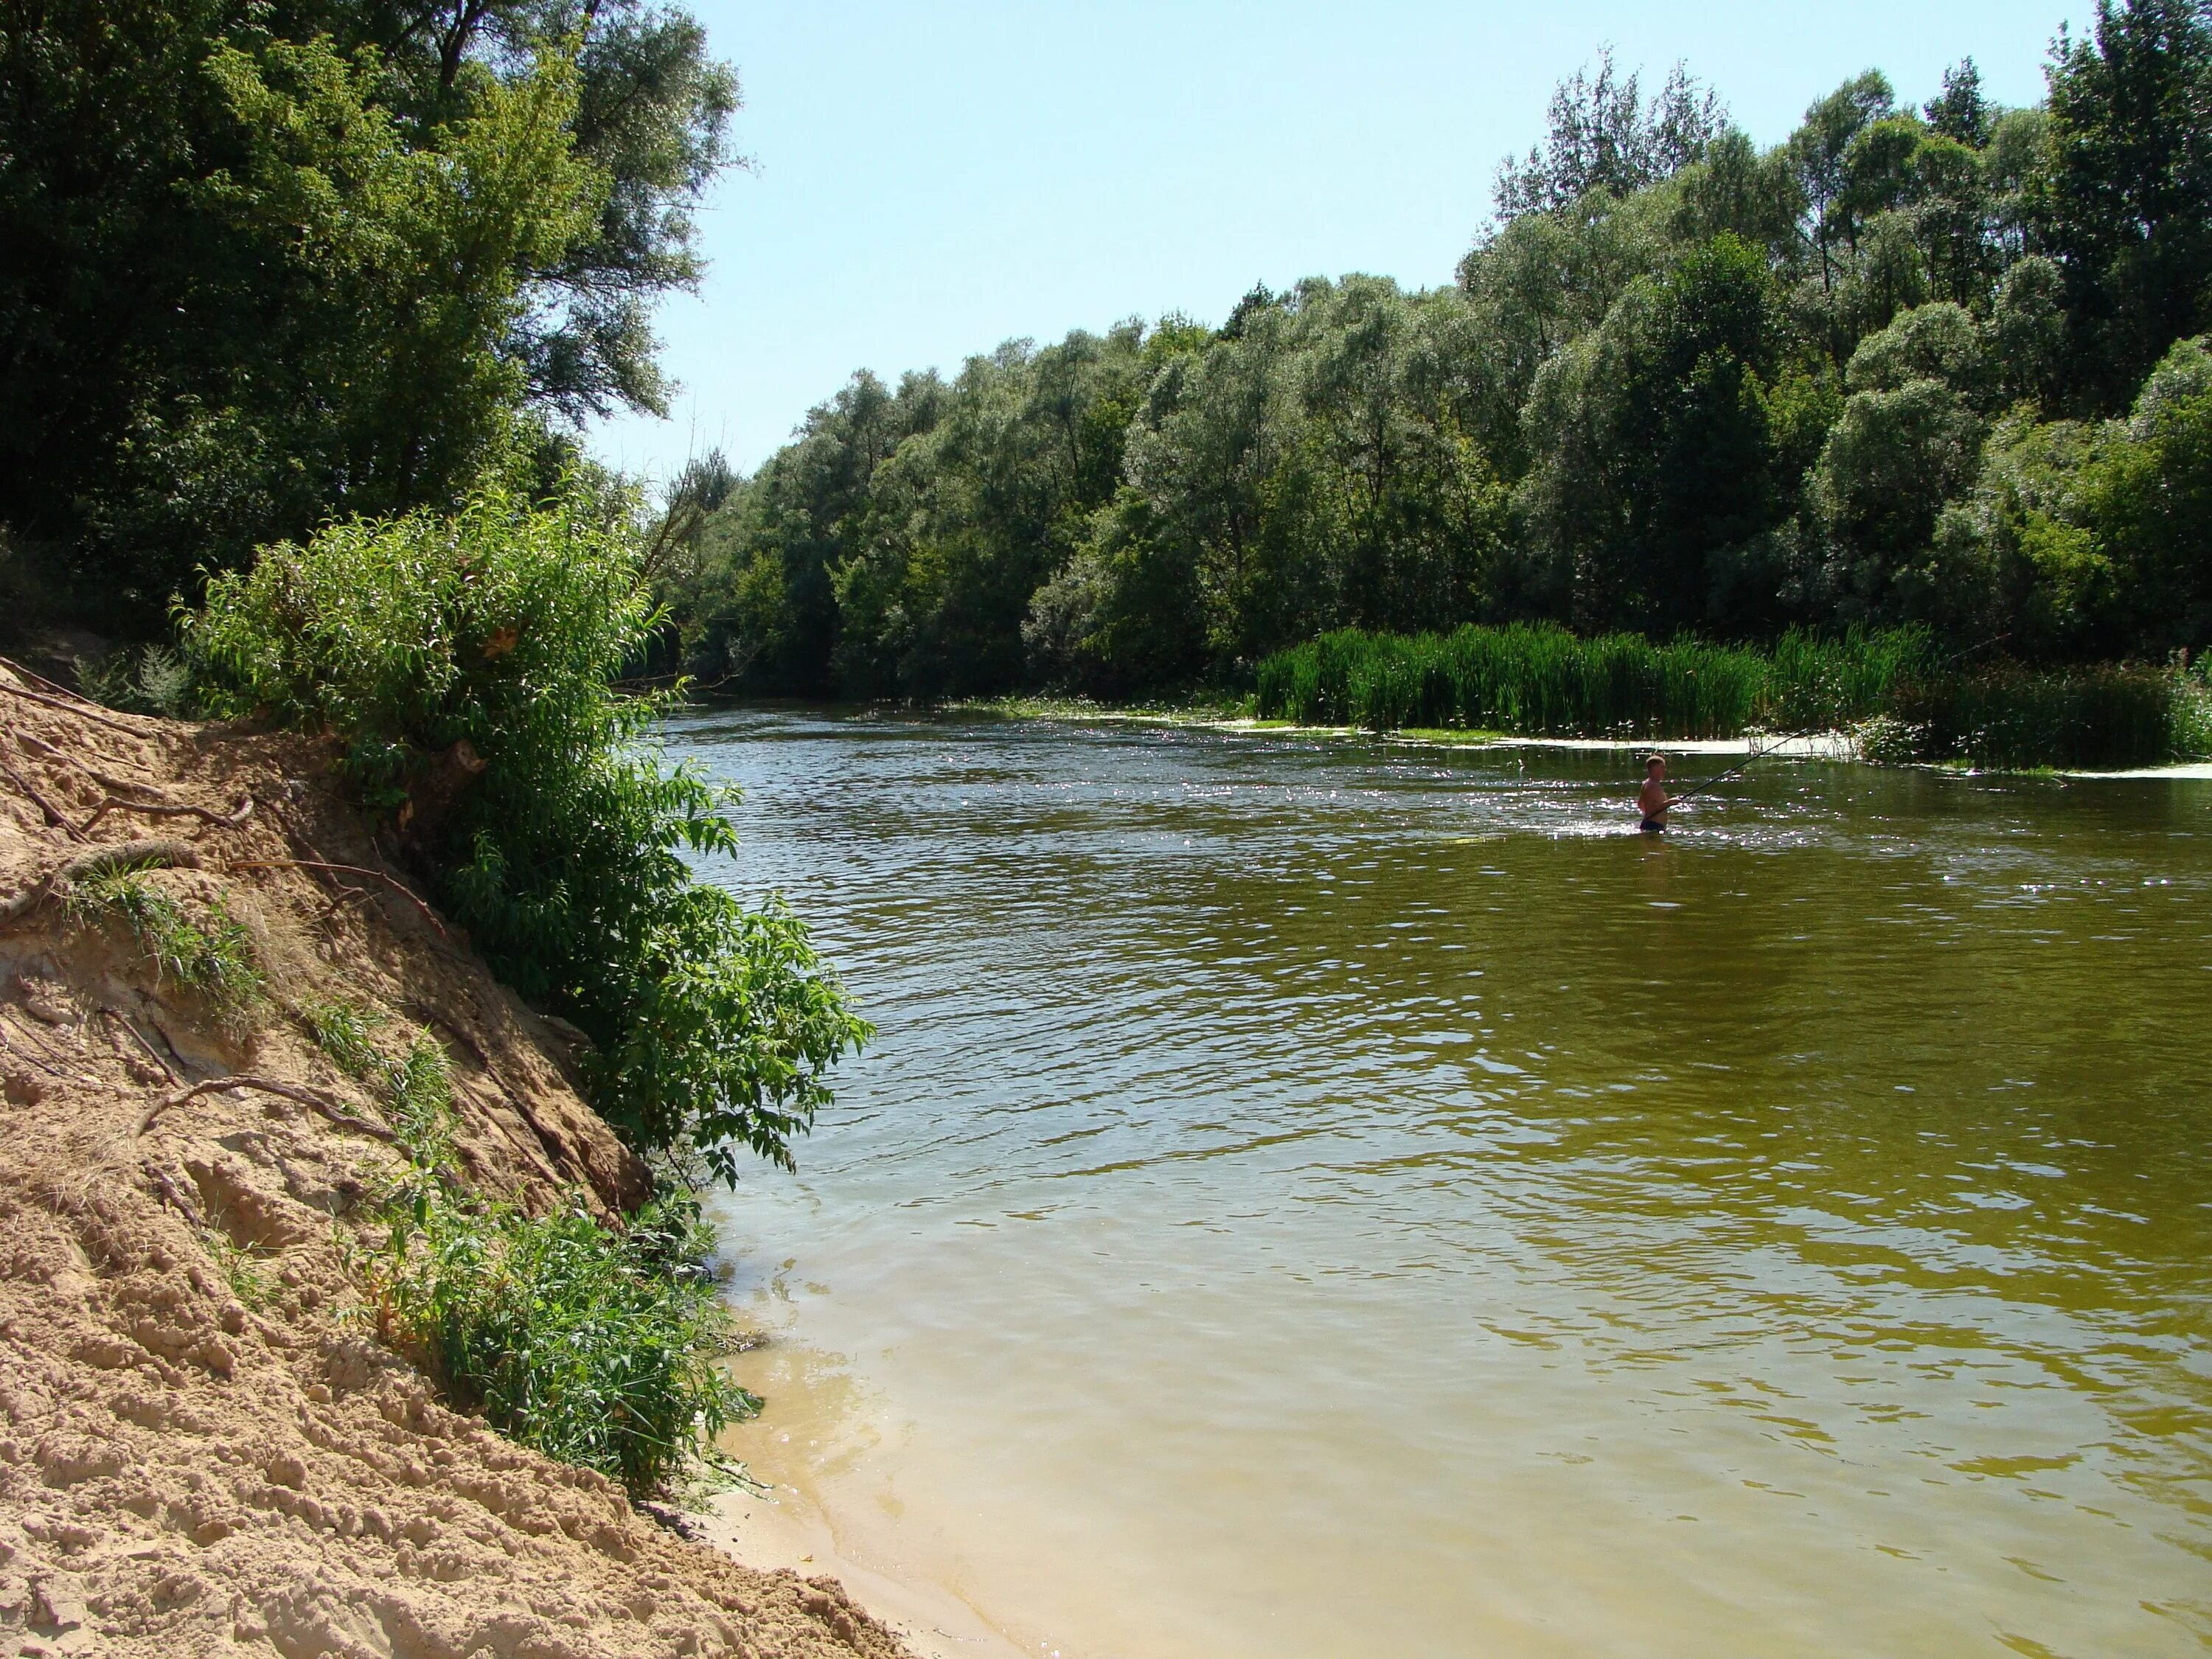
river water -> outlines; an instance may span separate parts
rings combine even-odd
[[[720,1208],[738,1308],[772,1339],[743,1362],[770,1403],[739,1446],[795,1503],[817,1506],[851,1558],[944,1587],[1028,1652],[1085,1659],[1227,1656],[2185,1654],[2212,1644],[2212,783],[1979,779],[1814,763],[1764,763],[1658,840],[1633,834],[1626,756],[1530,747],[1468,750],[1185,729],[723,710],[672,723],[670,751],[744,789],[742,856],[708,872],[747,896],[781,888],[880,1030],[788,1176],[763,1166]]]

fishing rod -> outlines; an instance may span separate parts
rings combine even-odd
[[[1820,734],[1826,727],[1825,722],[1780,734],[1764,745],[1756,745],[1742,762],[1669,798],[1671,802],[1679,802],[1705,793],[1748,769],[1753,763],[1779,752],[1790,742]],[[1939,673],[1959,661],[2011,637],[2009,629],[1987,638],[1945,657],[1925,672],[1930,674]]]
[[[1745,770],[1758,761],[1779,752],[1783,745],[1799,739],[1820,734],[1825,729],[1825,722],[1778,735],[1768,744],[1754,747],[1743,760],[1735,765],[1677,793],[1670,793],[1668,799],[1670,805],[1708,792]]]
[[[1955,653],[1938,662],[1928,672],[1931,673],[1939,672],[1967,656],[1976,653],[1990,646],[2000,643],[2012,637],[2011,630],[2008,630],[1993,635],[1974,645]]]

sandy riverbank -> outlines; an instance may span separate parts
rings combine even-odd
[[[1405,746],[1465,748],[1536,747],[1597,751],[1659,749],[1675,754],[1747,755],[1755,752],[1805,758],[1853,758],[1857,752],[1855,740],[1847,732],[1797,733],[1774,739],[1756,734],[1734,738],[1667,739],[1528,736],[1488,730],[1409,727],[1379,732],[1353,726],[1308,724],[1219,712],[1152,708],[1120,708],[1075,701],[1016,699],[948,706],[947,712],[983,714],[1003,718],[1097,724],[1152,726],[1251,735],[1354,738]]]
[[[823,1508],[786,1484],[769,1499],[747,1492],[726,1493],[698,1518],[703,1540],[755,1569],[811,1577],[826,1575],[842,1585],[847,1594],[897,1635],[918,1659],[1034,1659],[949,1586],[915,1563],[875,1559],[864,1547],[846,1547]]]
[[[1414,748],[1485,749],[1537,747],[1571,750],[1627,752],[1656,750],[1674,756],[1758,756],[1802,759],[1855,760],[1862,758],[1855,736],[1841,731],[1770,738],[1759,734],[1723,738],[1564,738],[1451,728],[1409,728],[1378,732],[1352,726],[1311,725],[1223,713],[1163,709],[1121,709],[1072,701],[1022,699],[954,706],[953,711],[984,713],[1006,718],[1124,725],[1146,725],[1263,736],[1347,738]],[[2107,770],[2061,769],[2054,775],[2069,779],[2212,781],[2212,761]],[[1958,769],[1950,763],[1929,763],[1941,770]]]
[[[382,1106],[316,1048],[298,1010],[342,997],[434,1037],[452,1064],[456,1156],[470,1185],[533,1208],[577,1200],[606,1216],[646,1194],[647,1173],[575,1092],[562,1041],[389,872],[371,836],[335,789],[326,747],[84,708],[6,676],[0,687],[0,1644],[5,1655],[531,1659],[895,1659],[908,1649],[820,1569],[737,1516],[728,1541],[775,1556],[765,1569],[676,1534],[599,1474],[555,1462],[448,1407],[421,1370],[376,1340],[347,1255],[376,1230],[370,1197],[404,1166]],[[246,1009],[218,1009],[155,965],[125,930],[74,915],[60,898],[87,860],[122,858],[186,919],[234,918],[266,977],[266,994]]]

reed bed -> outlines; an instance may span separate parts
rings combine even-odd
[[[2125,768],[2212,757],[2212,686],[2205,667],[2115,665],[2035,671],[2014,664],[1954,670],[1919,629],[1787,632],[1769,648],[1716,645],[1685,637],[1662,644],[1626,632],[1583,638],[1552,624],[1518,624],[1402,636],[1343,629],[1267,658],[1257,667],[1256,712],[1262,717],[1388,731],[1414,727],[1490,730],[1519,735],[1667,739],[1738,737],[1748,732],[1865,727],[1870,758],[1958,762],[1993,768]]]
[[[1916,759],[1964,762],[1989,768],[2129,768],[2199,758],[2212,752],[2212,695],[2200,677],[2180,670],[2118,664],[2034,673],[2009,665],[1971,674],[1936,675],[1900,686],[1893,709],[1904,750]]]
[[[1770,651],[1683,639],[1661,644],[1627,632],[1583,637],[1556,625],[1521,623],[1503,627],[1465,626],[1449,635],[1389,635],[1344,629],[1267,658],[1257,668],[1257,708],[1261,716],[1388,731],[1410,726],[1493,730],[1526,735],[1668,738],[1735,737],[1755,727],[1791,729],[1845,725],[1881,712],[1896,684],[1927,658],[1927,637],[1917,632],[1853,630],[1834,637],[1790,632]]]

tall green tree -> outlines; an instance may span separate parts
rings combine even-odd
[[[1944,506],[1971,486],[1977,474],[1997,380],[1985,331],[1963,307],[1942,301],[1908,311],[1859,344],[1848,369],[1849,399],[1826,438],[1810,483],[1814,509],[1829,552],[1828,599],[1838,615],[1853,621],[1921,622],[1972,627],[1986,599],[1975,582],[1949,579],[1925,556]]]
[[[736,86],[688,18],[619,0],[599,4],[210,0],[11,0],[0,21],[0,526],[111,624],[149,627],[202,567],[237,568],[259,542],[302,534],[333,514],[448,504],[496,452],[551,441],[563,425],[617,404],[656,408],[663,398],[644,308],[653,295],[695,278],[690,210],[718,165]]]
[[[2112,413],[2124,407],[2172,342],[2212,325],[2212,9],[2199,0],[2100,0],[2087,38],[2061,36],[2050,71],[2050,116],[2044,161],[2031,193],[2036,240],[2066,274],[2070,399],[2078,412]]]
[[[1190,332],[1172,321],[1155,332],[1131,322],[1100,336],[1080,331],[1042,350],[1018,341],[966,365],[933,428],[907,441],[878,471],[868,513],[856,523],[836,581],[846,627],[837,659],[840,684],[848,691],[924,696],[1004,690],[1024,678],[1024,628],[1035,592],[1068,562],[1092,514],[1109,499],[1120,476],[1131,413],[1164,355]]]
[[[1690,76],[1684,64],[1676,64],[1656,95],[1644,97],[1639,71],[1620,73],[1610,46],[1600,51],[1595,74],[1584,68],[1558,85],[1548,106],[1546,138],[1523,158],[1509,158],[1499,168],[1493,195],[1500,220],[1565,208],[1595,190],[1626,197],[1670,176],[1701,157],[1708,144],[1727,129],[1727,113],[1717,94]]]
[[[850,532],[868,509],[876,469],[908,437],[930,430],[943,416],[947,389],[935,374],[908,375],[896,391],[863,372],[829,401],[811,410],[794,441],[778,452],[738,492],[707,532],[699,574],[682,595],[693,665],[708,684],[734,683],[783,693],[831,695],[844,631],[835,576],[853,552]]]
[[[1492,386],[1472,344],[1480,335],[1472,307],[1455,291],[1408,297],[1386,279],[1350,276],[1334,283],[1314,280],[1264,304],[1243,307],[1233,327],[1170,362],[1158,376],[1130,440],[1126,484],[1059,580],[1042,595],[1034,632],[1073,641],[1073,659],[1102,685],[1172,683],[1250,659],[1316,630],[1351,623],[1395,629],[1474,605],[1499,556],[1504,491],[1479,434]]]
[[[1772,276],[1762,255],[1737,237],[1723,235],[1685,254],[1665,276],[1634,283],[1599,327],[1549,366],[1531,396],[1527,416],[1533,465],[1521,488],[1521,502],[1549,605],[1583,625],[1730,629],[1760,621],[1757,608],[1741,615],[1735,570],[1790,505],[1775,465],[1778,449],[1771,404],[1781,378],[1784,342]]]

